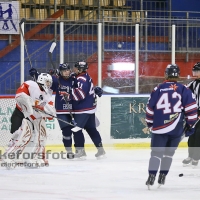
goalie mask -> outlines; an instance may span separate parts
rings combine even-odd
[[[51,75],[50,75],[46,73],[41,73],[38,77],[37,82],[42,89],[47,93],[50,88],[51,88],[52,84],[52,79]]]
[[[165,70],[165,78],[168,79],[172,79],[170,78],[174,79],[172,78],[176,79],[179,78],[180,72],[180,71],[179,67],[175,64],[169,64]]]
[[[86,72],[88,68],[88,66],[87,62],[83,61],[79,61],[77,62],[76,62],[74,66],[74,70],[75,74],[77,74],[78,76],[79,73]]]
[[[66,79],[70,77],[71,72],[71,68],[69,64],[67,63],[62,63],[64,64],[60,64],[59,67],[59,75]]]
[[[198,78],[200,78],[200,62],[197,62],[194,66],[192,70],[193,77],[194,76]]]

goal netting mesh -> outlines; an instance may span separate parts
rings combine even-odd
[[[0,150],[4,152],[10,139],[12,135],[10,132],[11,122],[11,116],[15,108],[16,102],[14,98],[14,96],[0,96]]]

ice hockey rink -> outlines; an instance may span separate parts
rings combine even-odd
[[[0,200],[21,200],[25,199],[34,200],[96,200],[138,200],[151,199],[158,200],[179,199],[184,200],[193,199],[199,199],[200,189],[200,166],[194,169],[191,167],[183,167],[181,162],[187,155],[187,148],[178,148],[176,152],[170,172],[167,177],[165,185],[158,188],[157,180],[150,190],[148,190],[145,184],[148,176],[147,170],[150,153],[150,148],[136,149],[122,149],[106,148],[107,155],[107,159],[97,160],[93,155],[97,152],[93,149],[87,149],[87,160],[83,161],[70,161],[59,157],[58,159],[49,159],[50,166],[37,169],[27,169],[23,167],[19,167],[12,170],[8,170],[2,167],[0,169],[0,181],[1,185],[0,190]],[[179,177],[179,173],[183,173],[184,177]]]

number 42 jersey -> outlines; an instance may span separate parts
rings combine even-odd
[[[175,82],[169,82],[167,81],[154,88],[147,103],[146,112],[146,121],[149,128],[151,128],[152,133],[162,134],[167,133],[171,131],[175,128],[179,121],[183,120],[183,116],[185,115],[185,119],[188,124],[192,125],[196,122],[197,118],[197,106],[195,98],[193,94],[190,89],[179,83]]]

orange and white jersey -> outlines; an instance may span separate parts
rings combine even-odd
[[[16,105],[18,109],[24,113],[25,117],[31,117],[34,121],[34,119],[43,117],[42,113],[40,112],[36,112],[36,111],[32,109],[32,106],[40,105],[44,106],[47,104],[48,104],[54,109],[52,98],[52,90],[49,90],[49,94],[44,91],[42,91],[37,83],[31,80],[25,82],[17,89],[15,98],[17,103]]]

